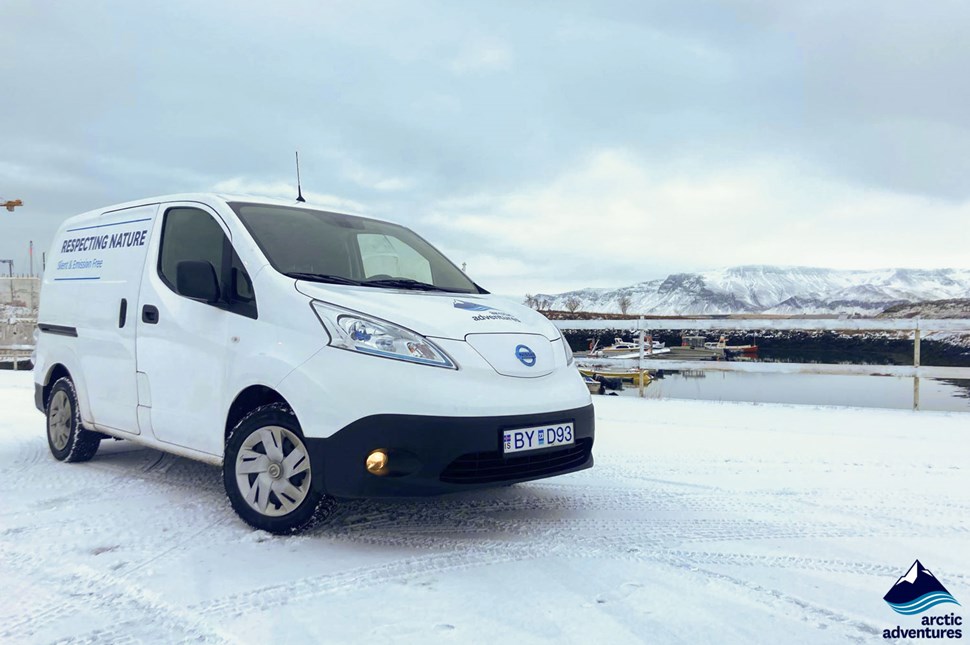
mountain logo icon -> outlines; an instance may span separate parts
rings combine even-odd
[[[959,604],[938,579],[917,560],[916,560],[904,576],[900,577],[883,598],[895,612],[905,615],[913,615],[921,613],[937,605],[945,603]]]
[[[494,308],[489,306],[478,303],[459,300],[454,300],[453,305],[455,308],[481,312],[495,310]]]

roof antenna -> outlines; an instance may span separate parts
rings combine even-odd
[[[306,201],[302,195],[300,177],[299,159],[299,155],[298,151],[295,152],[296,160],[296,166],[298,189],[298,195],[296,199],[297,202],[304,203]]]

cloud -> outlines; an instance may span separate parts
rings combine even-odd
[[[241,177],[234,177],[214,183],[208,190],[212,192],[234,195],[244,195],[260,197],[268,197],[295,201],[297,194],[297,184],[283,181],[269,181],[252,180]],[[358,214],[366,214],[367,209],[365,205],[353,200],[334,195],[304,190],[303,195],[309,205],[346,211]]]
[[[394,176],[383,176],[378,173],[369,170],[358,164],[347,161],[341,175],[359,186],[381,192],[403,191],[412,188],[416,182],[412,179]]]
[[[83,181],[79,177],[55,170],[42,168],[32,164],[11,162],[0,160],[0,175],[3,179],[8,191],[17,187],[22,189],[27,186],[34,187],[43,187],[47,189],[66,190],[77,190],[83,188]]]
[[[950,0],[923,6],[875,1],[784,3],[750,0],[662,2],[658,0],[469,5],[445,1],[360,3],[295,0],[280,8],[253,0],[147,3],[104,0],[96,9],[77,3],[0,2],[0,66],[5,80],[0,191],[25,200],[25,208],[0,222],[0,258],[20,251],[26,238],[45,245],[63,217],[104,205],[150,195],[212,189],[293,197],[292,150],[300,149],[304,184],[311,199],[328,208],[387,217],[409,224],[468,267],[485,287],[519,292],[629,283],[667,272],[752,261],[839,265],[962,264],[970,173],[970,85],[962,81],[970,61],[970,41],[962,36],[970,5]]]
[[[528,285],[535,291],[555,291],[568,284],[574,287],[628,284],[669,273],[740,264],[793,264],[848,268],[969,266],[965,249],[970,245],[970,203],[856,186],[779,157],[728,169],[708,168],[686,159],[672,166],[651,164],[624,150],[603,150],[592,155],[581,167],[541,184],[508,194],[480,194],[438,202],[423,223],[467,240],[458,253],[470,253],[477,247],[530,266],[527,281],[503,271],[499,262],[473,263],[469,271],[488,289],[490,281],[505,291]]]
[[[501,71],[511,68],[513,61],[512,51],[505,45],[497,43],[478,43],[471,45],[467,45],[453,58],[447,64],[448,69],[459,75],[473,73]]]

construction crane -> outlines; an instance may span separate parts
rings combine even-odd
[[[18,199],[14,200],[9,200],[2,203],[2,206],[6,208],[9,212],[13,212],[15,208],[23,206],[22,200]]]

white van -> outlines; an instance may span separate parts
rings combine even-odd
[[[92,459],[102,438],[115,437],[223,467],[224,482],[232,507],[249,525],[272,532],[293,532],[310,524],[330,498],[420,496],[531,480],[592,467],[594,424],[591,400],[565,339],[547,319],[530,309],[488,294],[426,241],[402,225],[272,200],[192,193],[149,199],[92,211],[69,219],[59,230],[50,253],[41,295],[35,373],[35,405],[47,415],[48,441],[55,459],[74,462]]]

